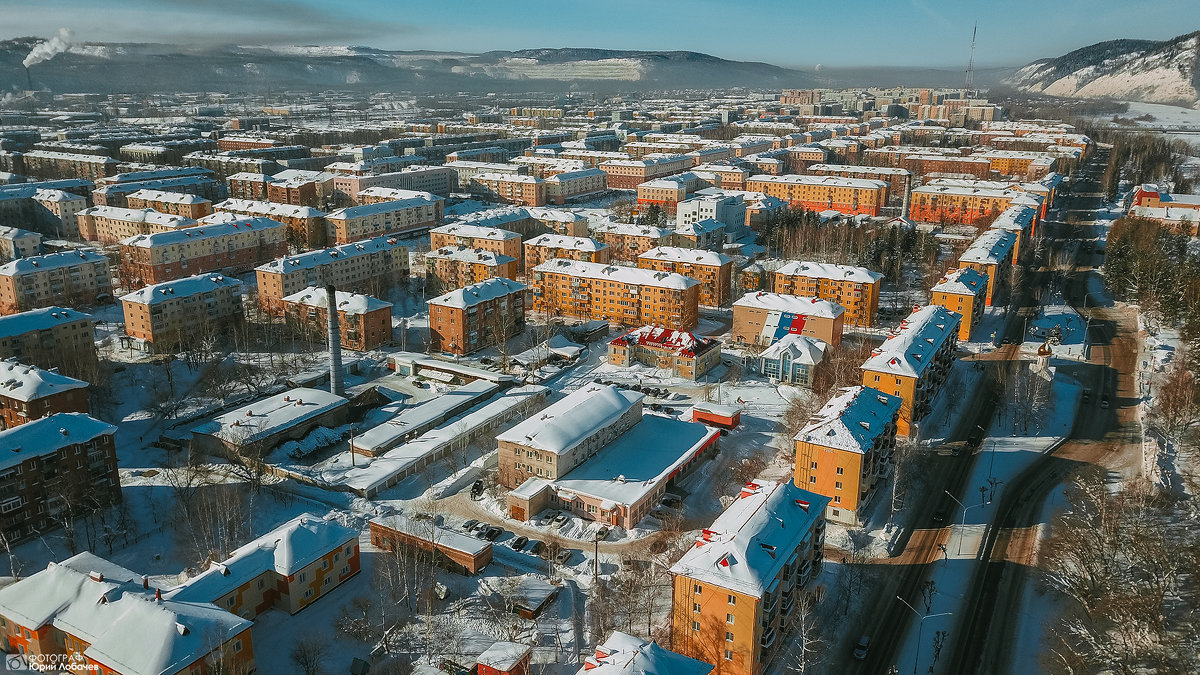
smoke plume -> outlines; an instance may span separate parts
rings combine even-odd
[[[22,63],[26,68],[48,60],[68,50],[72,41],[72,32],[66,28],[60,28],[57,35],[46,41],[35,46],[25,58]]]

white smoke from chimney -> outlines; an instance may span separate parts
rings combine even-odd
[[[68,50],[72,43],[73,35],[70,29],[64,27],[59,29],[58,34],[50,39],[35,46],[25,58],[22,63],[26,68],[48,60]]]

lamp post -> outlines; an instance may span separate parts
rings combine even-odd
[[[897,594],[896,598],[917,615],[919,619],[919,634],[914,656],[914,663],[913,674],[917,673],[917,668],[919,660],[919,654],[922,638],[923,640],[923,623],[925,619],[942,616],[947,616],[952,614],[952,612],[946,612],[929,615],[922,615],[906,601]]]
[[[944,490],[945,494],[957,503],[962,509],[958,554],[961,555],[961,551],[962,543],[965,532],[965,514],[968,509],[976,507],[981,505],[976,505],[966,506],[959,500],[952,495],[948,490]]]

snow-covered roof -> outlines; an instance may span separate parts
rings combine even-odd
[[[496,227],[490,227],[461,222],[457,222],[440,226],[429,230],[430,234],[442,234],[497,241],[504,241],[521,238],[521,234]]]
[[[193,433],[211,435],[233,444],[251,443],[348,404],[349,400],[326,391],[308,388],[296,388],[252,403],[219,416],[192,428]]]
[[[91,315],[73,309],[69,309],[57,306],[52,306],[0,317],[0,339],[12,337],[39,330],[47,330],[59,325],[84,319],[96,323],[97,319]]]
[[[976,238],[960,257],[958,261],[982,264],[999,264],[1011,258],[1012,251],[1017,242],[1018,234],[1011,231],[1000,229],[989,229]]]
[[[964,295],[978,295],[986,291],[987,285],[987,275],[972,268],[966,267],[947,271],[940,281],[932,287],[931,292],[938,293],[946,293]]]
[[[1002,229],[1014,232],[1028,232],[1038,213],[1037,209],[1026,205],[1019,205],[1015,199],[1013,204],[1000,213],[998,217],[994,220],[990,227],[996,229]],[[1036,195],[1026,195],[1025,199],[1036,197]],[[1042,201],[1039,196],[1038,201]]]
[[[552,182],[556,183],[569,180],[580,179],[584,179],[589,177],[606,176],[605,172],[597,168],[581,168],[573,170],[563,171],[552,176],[547,177],[544,181],[548,183]],[[567,162],[572,160],[563,160]]]
[[[706,218],[695,222],[679,224],[676,228],[675,232],[680,235],[695,236],[701,236],[705,234],[722,230],[726,227],[726,224],[711,218]]]
[[[795,313],[804,316],[813,316],[832,319],[844,314],[844,308],[839,304],[811,297],[805,297],[761,291],[747,293],[733,304],[734,307],[745,307]]]
[[[116,427],[79,412],[63,412],[31,421],[0,432],[0,447],[9,450],[0,456],[0,469],[6,469],[19,464],[31,457],[38,457],[54,453],[60,449],[75,444],[86,443],[103,435],[115,433]]]
[[[200,204],[209,203],[210,200],[188,193],[166,191],[150,189],[140,189],[128,195],[126,199],[139,199],[165,203],[182,204],[189,204],[193,205]]]
[[[435,543],[438,547],[462,552],[472,556],[477,556],[492,547],[492,543],[450,528],[434,525],[429,520],[418,520],[399,514],[374,517],[369,522],[397,532],[428,540],[432,534]]]
[[[107,264],[108,258],[98,252],[88,249],[74,249],[69,251],[20,258],[0,266],[0,276],[19,276],[53,269],[66,268],[83,264],[100,263]]]
[[[871,179],[845,178],[837,176],[817,176],[792,174],[776,175],[759,174],[749,177],[747,181],[820,186],[862,189],[879,189],[887,187],[887,182]]]
[[[828,345],[822,340],[796,333],[789,333],[768,347],[757,356],[764,360],[778,360],[786,356],[793,362],[812,366],[822,362]]]
[[[210,563],[208,569],[164,594],[169,599],[185,602],[213,602],[267,571],[286,577],[298,572],[326,555],[358,539],[358,532],[335,521],[323,518],[313,513],[304,513],[236,549],[225,561]]]
[[[160,675],[179,672],[202,658],[220,644],[249,629],[252,623],[209,603],[183,602],[156,598],[153,590],[143,588],[140,579],[126,570],[86,552],[59,563],[50,563],[46,569],[0,590],[0,614],[27,627],[40,627],[50,624],[88,644],[82,655],[109,669],[127,675]]]
[[[423,198],[410,198],[406,199],[384,201],[343,208],[325,215],[328,220],[347,220],[361,218],[410,209],[431,206],[433,201]]]
[[[607,245],[588,237],[578,237],[547,233],[538,236],[525,242],[525,246],[536,246],[555,249],[595,252],[607,247]]]
[[[1170,222],[1179,222],[1188,221],[1194,223],[1200,220],[1200,213],[1197,209],[1189,207],[1175,207],[1171,206],[1157,207],[1134,206],[1129,209],[1129,215],[1136,217],[1152,219]]]
[[[573,392],[522,422],[498,435],[496,439],[555,454],[564,454],[599,430],[612,424],[624,414],[644,399],[644,394],[607,385],[591,384]]]
[[[581,261],[558,258],[553,258],[533,268],[535,272],[562,274],[595,279],[606,279],[628,284],[682,290],[698,285],[699,281],[675,273]]]
[[[312,218],[318,218],[327,215],[323,211],[309,207],[263,201],[239,199],[227,199],[213,206],[214,210],[235,213],[243,213],[249,215]]]
[[[681,331],[664,328],[657,326],[647,325],[630,331],[610,341],[611,345],[626,346],[633,344],[651,346],[669,351],[676,355],[691,358],[706,352],[719,344],[716,340],[685,331]]]
[[[237,172],[227,177],[226,181],[242,181],[265,182],[272,182],[272,177],[266,174],[251,172]]]
[[[121,297],[121,301],[150,305],[179,298],[192,296],[214,291],[223,288],[239,289],[241,285],[240,280],[224,276],[217,273],[206,273],[150,285]]]
[[[474,406],[492,397],[499,389],[497,384],[484,380],[476,380],[426,401],[402,410],[386,421],[359,433],[353,439],[354,448],[363,450],[373,455],[393,447],[404,437],[425,430],[442,423],[456,410]]]
[[[304,269],[310,269],[329,264],[340,258],[347,258],[400,248],[407,248],[396,239],[382,236],[349,243],[329,248],[311,251],[284,257],[257,267],[257,271],[285,274]]]
[[[135,209],[111,206],[93,206],[78,212],[77,215],[84,215],[133,222],[143,222],[150,223],[163,227],[184,228],[194,225],[196,221],[182,216],[164,213],[149,208]],[[146,189],[138,192],[148,192]]]
[[[31,237],[40,238],[43,236],[39,233],[14,227],[0,226],[0,238],[10,240],[22,239]]]
[[[529,645],[513,642],[501,641],[494,643],[476,658],[476,663],[504,672],[511,671],[531,653],[532,649]]]
[[[864,267],[839,264],[801,261],[791,261],[776,269],[775,273],[787,276],[801,276],[839,281],[850,281],[858,283],[873,284],[883,278],[883,274],[870,270]]]
[[[32,365],[21,364],[13,357],[0,362],[0,397],[8,398],[28,402],[66,391],[88,388],[89,383],[62,375],[55,371],[45,370]]]
[[[779,483],[755,479],[744,486],[739,496],[709,527],[702,530],[695,543],[671,569],[672,573],[738,592],[760,597],[770,590],[781,570],[788,562],[797,548],[808,546],[814,524],[821,518],[830,499],[797,487],[790,481]]]
[[[336,291],[337,310],[348,315],[358,315],[379,310],[392,308],[393,304],[368,295],[344,291]],[[283,298],[283,302],[299,304],[312,307],[328,308],[328,294],[324,287],[309,286],[303,290]]]
[[[925,186],[947,186],[968,189],[976,189],[1006,191],[1017,190],[1039,194],[1049,194],[1050,186],[1042,182],[1003,181],[939,177],[926,182]],[[1056,173],[1050,175],[1062,177]]]
[[[460,308],[465,308],[483,302],[489,301],[499,297],[525,291],[527,288],[524,284],[504,278],[491,278],[468,286],[451,291],[428,301],[428,305],[437,305]]]
[[[380,197],[389,200],[422,199],[429,202],[433,202],[444,201],[443,198],[428,192],[379,186],[374,186],[358,191],[358,199],[361,200],[365,197]]]
[[[876,439],[898,414],[902,403],[902,398],[860,385],[839,390],[813,417],[793,439],[856,453],[864,453],[871,449]]]
[[[85,197],[62,190],[56,189],[52,189],[38,188],[33,194],[33,199],[40,202],[86,201]]]
[[[287,227],[283,223],[263,217],[253,217],[241,216],[230,213],[217,213],[203,219],[193,226],[171,231],[135,235],[121,241],[121,245],[142,248],[151,248],[174,245],[192,241],[217,239],[231,235],[252,230],[259,231]]]
[[[834,164],[815,164],[806,169],[810,172],[826,171],[857,172],[867,174],[874,174],[894,176],[912,176],[909,170],[897,167],[879,166],[866,166]]]
[[[638,259],[657,260],[662,260],[681,263],[697,264],[715,266],[719,267],[732,262],[732,258],[725,255],[704,249],[696,249],[668,246],[660,246],[651,249],[640,255]]]
[[[714,666],[663,648],[656,644],[615,630],[604,643],[596,647],[594,655],[587,657],[583,666],[577,671],[576,675],[708,675],[714,671]]]
[[[913,377],[919,377],[934,359],[935,352],[948,340],[956,336],[962,315],[937,305],[927,305],[916,309],[905,319],[901,321],[899,328],[889,333],[882,345],[874,349],[871,356],[860,367],[868,371]]]
[[[603,225],[599,228],[606,232],[627,236],[650,237],[656,239],[661,239],[672,235],[674,231],[670,229],[648,226],[642,226],[630,223],[612,222]]]
[[[586,221],[587,217],[580,213],[564,209],[560,209],[545,207],[523,207],[523,210],[531,217],[539,221],[554,222],[563,222],[567,223],[574,222]]]
[[[479,248],[473,248],[465,246],[446,246],[429,252],[425,254],[426,259],[442,259],[476,263],[491,266],[496,266],[517,261],[514,257],[489,251]]]

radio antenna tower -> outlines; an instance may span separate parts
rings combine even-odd
[[[966,72],[966,88],[968,92],[972,91],[974,88],[973,76],[974,78],[974,53],[976,44],[977,26],[977,21],[973,29],[973,31],[970,49],[970,55]]]

